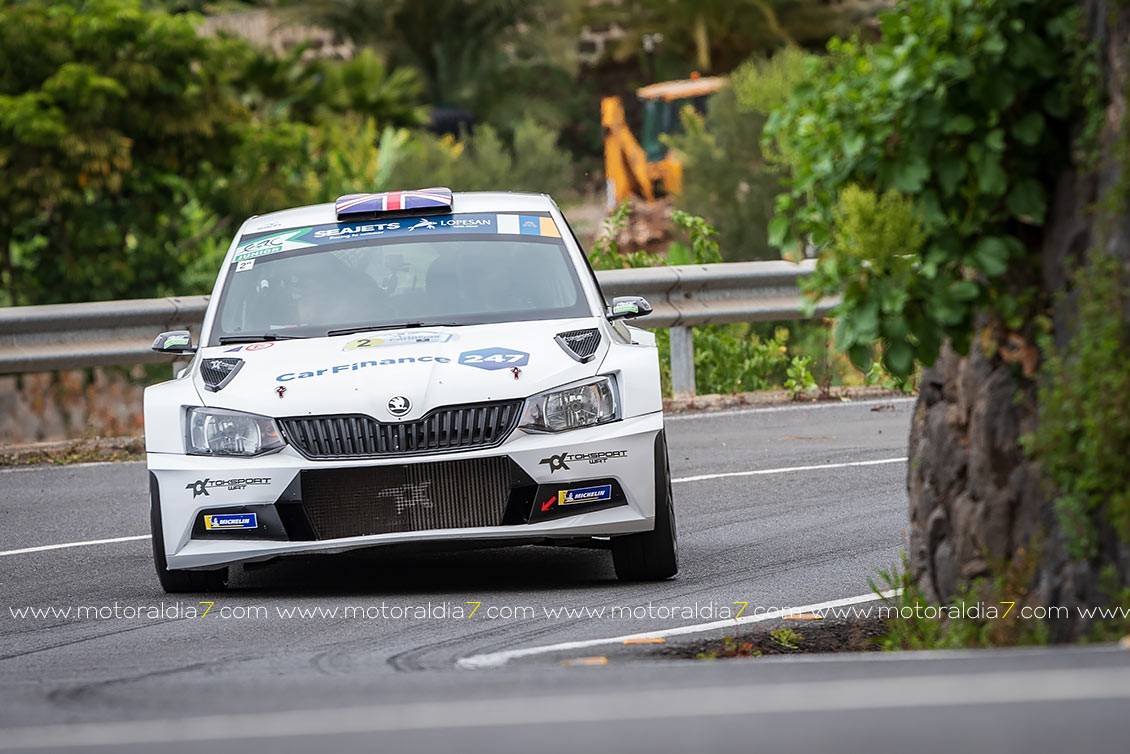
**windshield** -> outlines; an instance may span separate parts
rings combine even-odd
[[[219,314],[210,336],[212,345],[241,336],[292,337],[324,336],[331,330],[408,325],[462,325],[590,316],[590,310],[565,246],[559,237],[484,233],[432,234],[339,242],[327,240],[326,229],[309,228],[239,243],[221,296]]]

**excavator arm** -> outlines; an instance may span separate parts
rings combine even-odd
[[[646,153],[628,127],[621,97],[604,97],[601,102],[601,113],[604,142],[605,174],[607,186],[607,202],[610,210],[632,195],[640,196],[650,202],[654,200],[654,190]]]

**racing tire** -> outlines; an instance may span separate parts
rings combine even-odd
[[[171,570],[167,567],[158,490],[155,477],[150,475],[150,512],[151,536],[154,563],[159,582],[166,593],[202,593],[226,590],[228,579],[228,571],[226,567],[208,570]]]
[[[614,567],[617,577],[623,581],[656,581],[669,579],[678,573],[678,544],[667,450],[664,433],[660,432],[656,439],[655,463],[656,475],[656,486],[655,528],[651,531],[611,538],[611,543]]]

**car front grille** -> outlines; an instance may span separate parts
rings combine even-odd
[[[315,539],[321,540],[389,533],[454,528],[495,526],[503,524],[512,489],[510,461],[503,457],[495,457],[390,466],[344,469],[306,470],[301,473],[301,504]]]
[[[279,422],[286,439],[308,459],[340,459],[408,455],[493,447],[502,443],[515,427],[521,414],[523,400],[511,400],[436,409],[416,421],[386,423],[362,414],[282,418]]]

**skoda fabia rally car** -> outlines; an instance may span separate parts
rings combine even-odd
[[[616,572],[622,580],[664,579],[677,572],[677,547],[654,336],[624,323],[651,310],[641,297],[618,297],[607,305],[586,257],[554,202],[545,195],[424,190],[342,196],[337,202],[272,213],[245,221],[229,249],[195,346],[186,330],[161,334],[152,347],[163,353],[192,354],[192,363],[175,378],[145,392],[145,423],[154,556],[159,580],[167,592],[204,591],[225,587],[229,565],[289,555],[336,552],[389,544],[440,543],[455,545],[582,544],[611,549]]]

